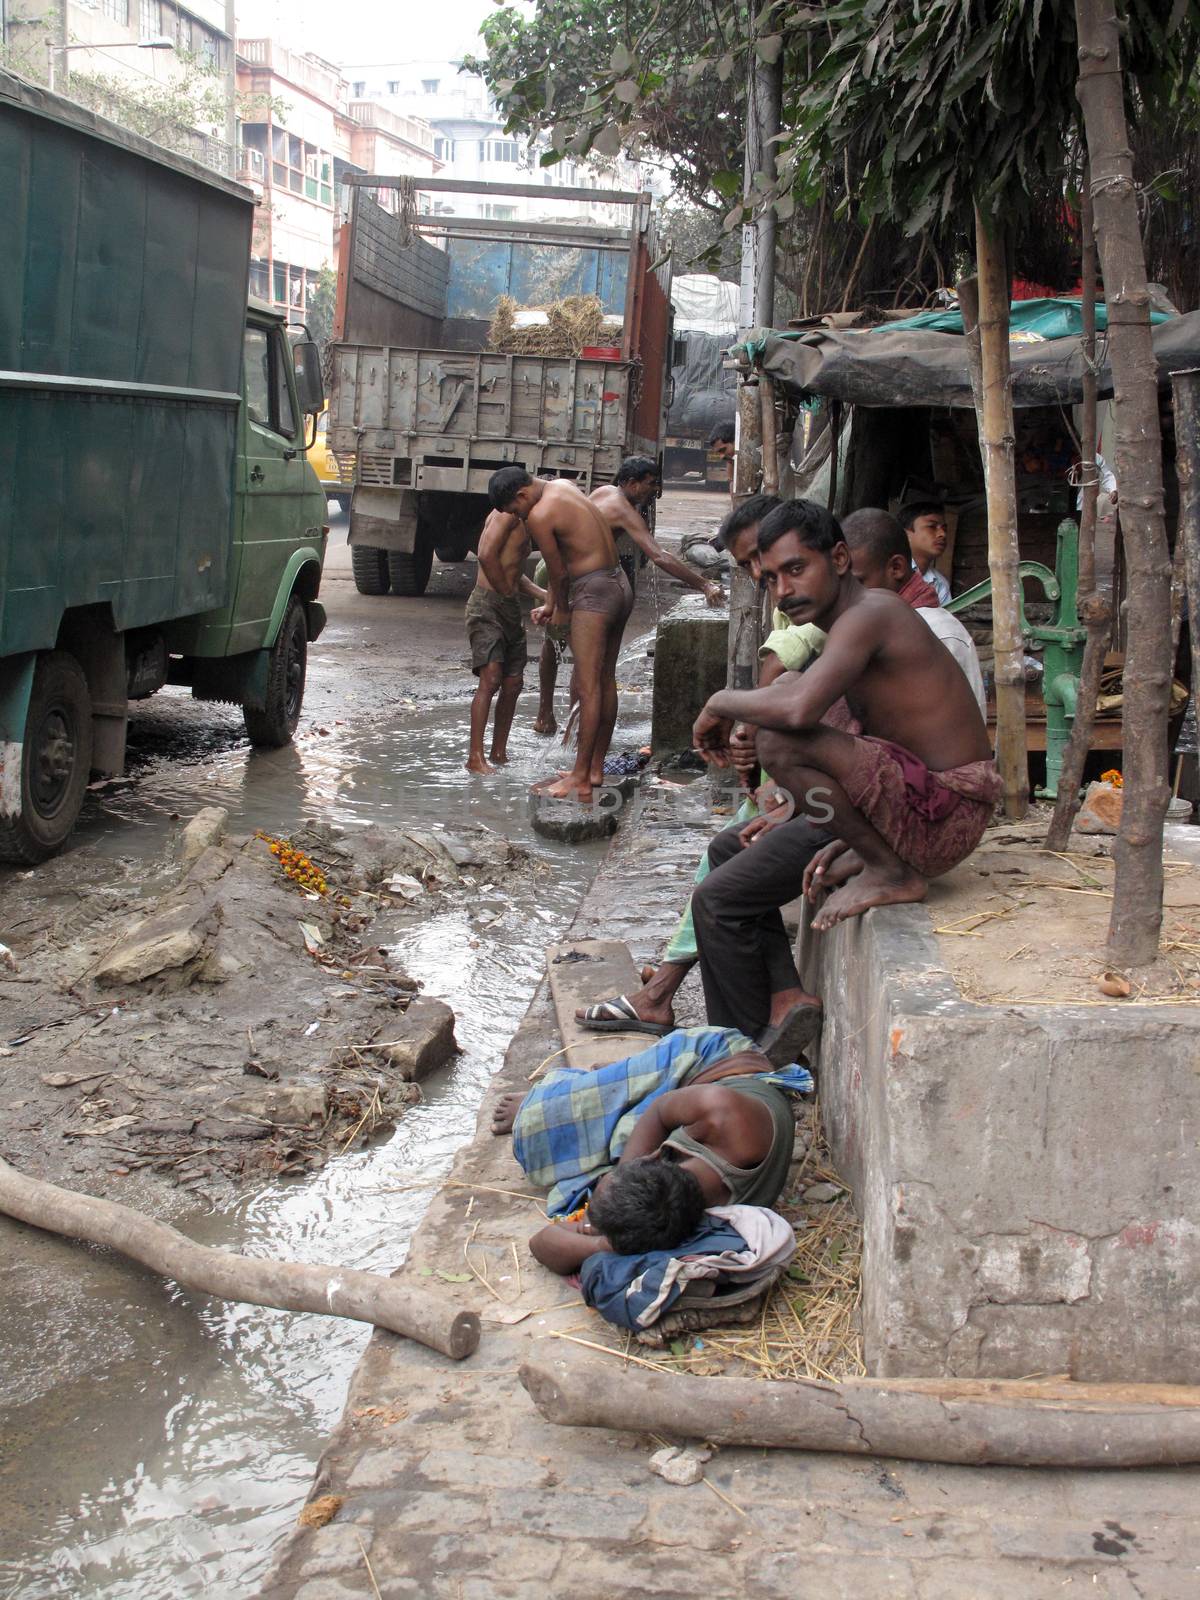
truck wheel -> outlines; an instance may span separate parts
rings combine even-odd
[[[417,549],[410,553],[391,551],[387,552],[387,560],[392,592],[402,596],[421,596],[425,591],[432,573],[433,549],[431,545],[419,543]]]
[[[40,655],[36,665],[22,748],[18,816],[0,818],[0,860],[27,863],[40,862],[59,850],[72,831],[80,812],[90,773],[93,734],[91,700],[84,673],[71,655],[57,651]]]
[[[390,579],[389,575],[388,554],[384,549],[360,545],[351,545],[351,551],[353,575],[357,592],[368,595],[383,595],[388,592]]]
[[[306,677],[307,653],[307,625],[303,603],[296,595],[290,598],[276,642],[270,653],[266,701],[262,711],[244,705],[243,713],[246,729],[253,744],[280,748],[291,742],[300,717]]]

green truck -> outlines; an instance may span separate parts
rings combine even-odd
[[[190,686],[193,698],[240,704],[254,744],[289,743],[301,712],[308,647],[325,622],[318,596],[326,542],[325,497],[305,454],[310,418],[323,410],[319,354],[306,335],[293,344],[281,315],[247,300],[254,201],[249,191],[0,70],[0,859],[33,863],[59,850],[75,824],[91,774],[116,775],[123,769],[129,703],[170,683]]]

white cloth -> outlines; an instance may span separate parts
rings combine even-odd
[[[942,573],[932,566],[926,571],[921,574],[925,581],[933,587],[938,596],[940,606],[945,607],[952,597],[950,583]],[[920,570],[914,561],[912,565],[914,570]]]
[[[1097,452],[1094,458],[1098,477],[1098,492],[1111,496],[1117,493],[1117,482],[1113,470],[1102,456]],[[1076,497],[1076,508],[1081,510],[1083,501],[1083,491],[1081,486]]]
[[[729,1223],[746,1240],[746,1250],[673,1257],[668,1261],[656,1298],[636,1317],[640,1326],[649,1327],[659,1318],[671,1289],[677,1284],[684,1288],[690,1283],[702,1279],[729,1279],[750,1282],[789,1260],[797,1248],[793,1227],[777,1213],[768,1208],[749,1205],[707,1207],[707,1214]],[[643,1281],[641,1276],[629,1285],[629,1293],[639,1289]]]
[[[981,670],[975,645],[968,631],[956,616],[940,607],[915,607],[915,614],[924,620],[949,651],[963,671],[986,721],[986,700]]]

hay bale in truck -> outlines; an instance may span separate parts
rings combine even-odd
[[[585,491],[614,480],[622,458],[635,453],[658,459],[664,427],[670,355],[670,261],[657,263],[650,194],[515,184],[486,185],[446,179],[389,178],[350,177],[351,202],[336,322],[330,434],[338,460],[354,482],[349,539],[356,585],[361,593],[420,595],[428,583],[433,559],[462,562],[475,548],[488,511],[487,480],[500,467],[518,463],[533,475],[570,477]],[[618,225],[419,213],[415,196],[426,191],[606,204],[626,208],[629,220]],[[539,308],[549,327],[570,323],[573,303],[579,328],[597,323],[576,313],[587,298],[600,304],[599,342],[551,355],[531,324],[528,336],[491,349],[496,322],[519,332],[529,308]],[[398,214],[381,207],[373,194],[393,189],[402,195]],[[633,567],[632,544],[622,540],[621,557]]]

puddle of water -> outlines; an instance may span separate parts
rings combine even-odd
[[[116,1320],[125,1354],[44,1398],[0,1414],[9,1449],[0,1476],[0,1512],[6,1531],[0,1562],[0,1596],[138,1596],[138,1600],[247,1592],[264,1575],[308,1491],[316,1458],[342,1407],[349,1375],[370,1333],[361,1325],[191,1297],[121,1262],[65,1247],[60,1270],[97,1277],[91,1314]],[[335,1160],[311,1179],[274,1181],[242,1195],[227,1209],[177,1218],[182,1229],[202,1242],[249,1253],[391,1271],[400,1264],[435,1186],[474,1127],[477,1108],[544,969],[544,945],[563,934],[603,849],[553,845],[531,833],[525,800],[528,783],[547,769],[559,748],[519,724],[512,740],[512,765],[495,779],[465,781],[466,704],[460,703],[308,736],[293,749],[265,754],[218,748],[185,771],[176,766],[93,796],[82,824],[81,843],[151,883],[157,872],[173,815],[186,817],[207,803],[229,807],[232,830],[285,832],[306,816],[342,824],[487,825],[542,854],[554,873],[514,899],[488,929],[478,933],[469,901],[411,927],[396,944],[396,961],[454,1007],[462,1055],[434,1079],[385,1144]],[[51,1335],[34,1307],[7,1328],[33,1348]],[[618,746],[644,739],[636,697],[628,696]],[[64,1336],[89,1337],[84,1321]]]

